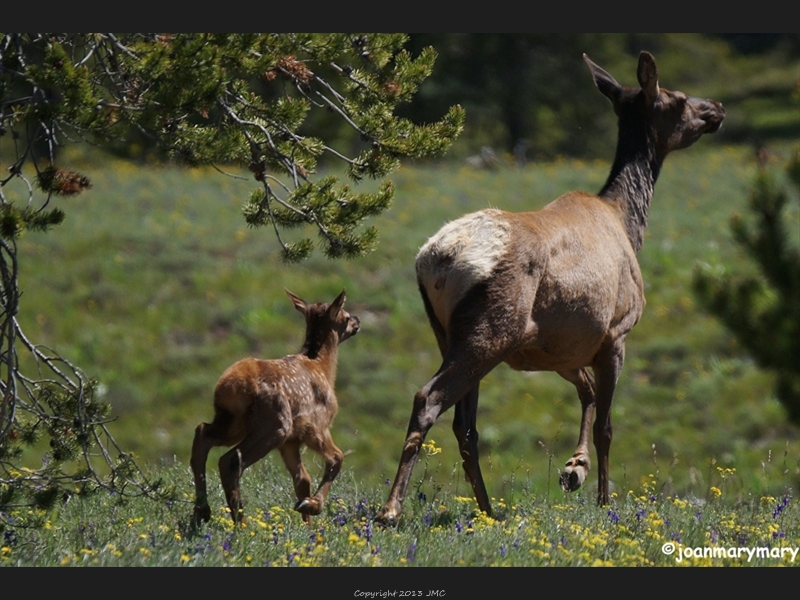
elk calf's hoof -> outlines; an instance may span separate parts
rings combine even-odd
[[[295,504],[294,509],[299,512],[306,515],[318,515],[321,511],[321,506],[318,500],[311,498],[305,498],[300,500]]]

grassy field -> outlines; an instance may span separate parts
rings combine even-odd
[[[452,483],[440,489],[424,481],[407,502],[403,522],[395,529],[381,529],[372,522],[385,490],[354,481],[352,470],[343,475],[323,512],[307,527],[290,507],[291,486],[283,472],[266,461],[255,466],[244,475],[245,492],[250,499],[243,527],[234,528],[226,508],[216,506],[210,523],[195,531],[189,524],[191,509],[188,496],[176,502],[160,502],[143,498],[125,500],[105,493],[74,500],[53,512],[13,511],[0,548],[0,566],[367,566],[396,567],[503,566],[800,566],[800,513],[797,500],[787,496],[754,496],[740,503],[730,491],[737,471],[718,468],[719,487],[713,485],[707,498],[669,496],[657,492],[661,480],[650,475],[639,489],[613,498],[611,507],[596,507],[588,491],[548,500],[520,485],[515,500],[494,498],[495,519],[477,512],[473,498],[455,494]],[[183,486],[187,470],[174,466],[157,470],[172,485]],[[430,475],[437,446],[428,444],[419,467]],[[362,590],[367,583],[348,578],[327,591],[339,592],[358,582]],[[414,589],[412,574],[393,582]],[[379,589],[392,588],[391,579],[380,579]],[[442,587],[453,586],[445,579]]]
[[[361,564],[400,564],[409,551],[408,538],[381,531],[379,556],[366,551],[377,542],[347,542],[362,516],[357,505],[364,497],[371,508],[386,498],[386,480],[394,477],[414,393],[438,369],[438,354],[415,286],[413,266],[416,249],[445,221],[489,205],[511,210],[537,209],[569,189],[598,190],[610,165],[566,160],[487,172],[454,165],[404,167],[393,177],[397,190],[394,208],[375,222],[382,234],[378,250],[360,261],[333,263],[319,257],[297,266],[281,265],[270,230],[248,230],[239,211],[253,185],[215,173],[105,162],[79,165],[93,180],[93,188],[81,197],[62,201],[67,221],[49,234],[27,233],[20,242],[21,322],[31,340],[49,345],[101,381],[104,398],[118,418],[111,431],[152,472],[168,471],[182,494],[190,494],[188,456],[195,424],[212,417],[211,394],[216,379],[229,364],[246,356],[277,357],[297,350],[302,340],[302,321],[283,292],[285,286],[308,300],[331,300],[346,286],[349,311],[362,318],[362,332],[342,346],[337,389],[341,405],[332,436],[346,453],[345,468],[336,487],[350,531],[319,564],[335,564],[351,558]],[[648,307],[628,340],[627,357],[613,406],[615,435],[611,453],[611,478],[620,520],[590,506],[596,476],[581,494],[566,497],[557,486],[557,470],[573,452],[581,410],[574,388],[553,373],[522,374],[501,366],[483,381],[478,418],[484,473],[490,493],[508,506],[505,520],[477,524],[495,533],[464,557],[465,564],[590,564],[597,560],[643,564],[664,560],[659,543],[643,548],[641,536],[621,532],[620,524],[641,534],[648,521],[669,520],[695,544],[715,530],[707,518],[750,528],[760,541],[773,534],[768,517],[785,496],[796,496],[800,469],[800,440],[773,395],[771,376],[759,370],[715,320],[699,311],[690,288],[692,271],[700,266],[744,272],[752,268],[731,240],[728,224],[732,212],[743,212],[755,165],[748,148],[701,146],[669,157],[656,188],[641,260]],[[125,507],[113,528],[100,515],[109,498],[87,508],[68,506],[62,513],[77,524],[82,510],[107,533],[81,557],[78,526],[63,526],[70,540],[63,560],[105,564],[216,564],[287,561],[286,541],[270,546],[274,517],[291,506],[288,478],[277,456],[270,456],[254,470],[244,489],[256,541],[226,553],[224,515],[211,528],[210,551],[189,552],[198,540],[185,541],[187,506],[161,507],[162,532],[150,518],[136,526],[135,507]],[[412,483],[422,499],[406,503],[412,527],[448,545],[475,507],[459,498],[472,496],[463,480],[448,413],[428,434],[439,451],[416,467]],[[591,538],[579,529],[593,527],[615,550],[576,560],[577,553],[536,558],[535,532],[544,520],[555,528],[562,513],[563,527],[543,534],[551,544],[559,531],[577,541]],[[185,540],[157,558],[133,547],[145,533],[161,544],[179,535]],[[293,544],[310,535],[292,513]],[[425,558],[419,542],[417,564],[437,564],[434,542]],[[798,540],[796,499],[792,526],[778,530]],[[307,454],[313,478],[319,477],[320,461]],[[54,564],[62,558],[21,559],[23,563]],[[211,476],[211,494],[223,505],[215,474]],[[738,525],[734,506],[753,518]],[[664,539],[675,532],[667,524],[658,530]],[[513,550],[515,541],[525,539],[525,552]],[[338,503],[334,500],[327,519],[335,519]],[[101,552],[110,543],[122,552]],[[428,514],[442,529],[425,523]],[[208,460],[213,473],[218,452]],[[629,538],[640,545],[628,552]]]

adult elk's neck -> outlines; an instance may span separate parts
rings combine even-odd
[[[610,202],[619,204],[624,215],[627,234],[634,250],[637,254],[642,245],[645,230],[648,222],[649,208],[656,180],[659,174],[663,159],[657,156],[654,135],[647,123],[628,122],[621,116],[619,126],[618,142],[614,161],[607,181],[598,195]]]

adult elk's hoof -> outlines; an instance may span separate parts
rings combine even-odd
[[[566,464],[564,470],[560,476],[560,486],[564,492],[573,492],[580,488],[584,481],[589,470],[589,461],[585,458],[573,456]]]
[[[209,522],[211,518],[211,511],[210,506],[208,504],[201,506],[194,506],[193,523],[198,526],[201,522]]]
[[[387,505],[382,508],[375,517],[374,521],[379,524],[388,527],[397,527],[399,520],[399,511],[392,509]]]

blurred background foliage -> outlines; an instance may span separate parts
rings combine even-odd
[[[466,127],[448,156],[463,159],[485,146],[492,148],[496,154],[522,152],[528,159],[547,160],[560,156],[587,157],[609,156],[615,146],[616,119],[606,106],[597,102],[586,83],[585,66],[580,58],[584,52],[624,84],[634,85],[636,81],[629,64],[643,48],[656,55],[660,76],[668,89],[692,89],[692,95],[719,99],[729,110],[724,129],[713,143],[759,142],[774,139],[790,140],[800,137],[798,74],[800,58],[800,36],[795,33],[754,34],[736,33],[728,34],[411,34],[405,47],[415,56],[430,46],[438,53],[433,71],[410,101],[400,104],[396,113],[417,123],[434,123],[454,105],[459,104],[467,110]],[[361,143],[348,127],[333,115],[320,112],[309,115],[304,130],[327,140],[347,140],[356,148]],[[115,150],[126,157],[141,158],[157,151],[154,144],[143,137],[134,136]]]

